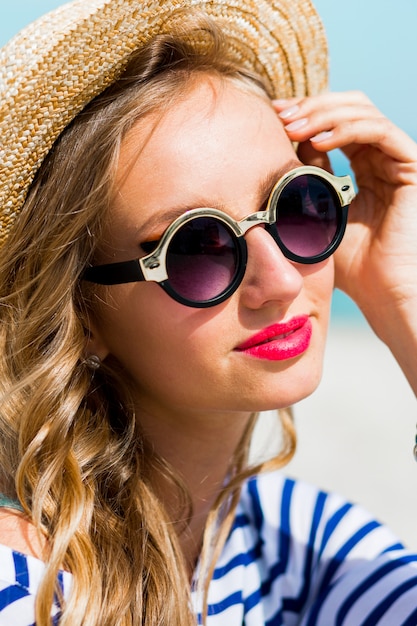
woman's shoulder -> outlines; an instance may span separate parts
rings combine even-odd
[[[0,624],[16,624],[16,626],[25,626],[34,623],[34,604],[36,595],[45,570],[45,563],[41,560],[42,548],[41,543],[32,524],[21,514],[3,507],[0,511]],[[66,596],[71,584],[71,575],[66,572],[60,572],[57,582]],[[60,611],[57,605],[54,609],[54,615]]]
[[[233,527],[217,565],[210,591],[210,610],[214,612],[230,600],[229,611],[247,611],[262,623],[276,619],[278,614],[292,620],[295,615],[305,615],[306,624],[327,625],[335,623],[335,616],[341,614],[340,624],[360,623],[350,620],[353,614],[369,615],[369,624],[380,624],[379,620],[371,621],[378,611],[397,610],[400,617],[414,615],[416,622],[391,621],[400,624],[417,623],[415,603],[411,596],[417,590],[417,555],[407,552],[394,534],[362,508],[347,501],[338,495],[327,493],[309,484],[286,477],[280,472],[270,472],[247,480],[243,488]],[[391,597],[391,604],[385,605],[387,596]],[[232,598],[240,598],[240,602],[232,602]]]
[[[3,505],[0,509],[0,543],[5,546],[27,555],[38,559],[42,559],[42,541],[37,532],[33,524],[26,518],[24,514],[15,508],[8,507]]]
[[[395,534],[359,505],[348,501],[337,493],[330,493],[306,482],[285,476],[280,470],[257,475],[245,483],[236,516],[236,526],[247,527],[260,536],[267,535],[270,541],[275,537],[276,541],[284,542],[287,538],[291,538],[292,545],[298,543],[306,548],[317,549],[322,557],[337,551],[343,545],[350,545],[352,549],[355,542],[366,552],[368,558],[373,558],[384,550],[403,547]]]

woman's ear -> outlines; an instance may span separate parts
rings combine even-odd
[[[96,323],[89,317],[88,324],[88,328],[85,329],[86,334],[86,341],[85,354],[86,358],[93,355],[98,357],[102,361],[109,355],[109,351],[100,331]]]

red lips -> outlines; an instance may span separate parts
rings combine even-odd
[[[274,324],[257,333],[241,344],[235,350],[259,358],[270,360],[283,360],[296,357],[306,351],[309,347],[312,334],[312,324],[309,315],[302,315],[293,318],[287,322]]]

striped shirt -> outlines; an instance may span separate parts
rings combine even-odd
[[[232,529],[216,567],[209,591],[209,626],[417,626],[417,555],[405,550],[392,533],[359,507],[349,504],[337,495],[324,493],[307,484],[285,478],[277,471],[250,479],[244,486]],[[34,599],[44,567],[37,559],[19,554],[4,546],[0,546],[0,626],[34,626]],[[59,577],[64,596],[68,594],[71,584],[71,574],[64,573]],[[193,592],[195,611],[201,624],[200,603],[197,594]],[[56,605],[54,612],[58,624],[59,609]]]

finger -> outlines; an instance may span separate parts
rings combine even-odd
[[[302,102],[305,98],[297,97],[291,97],[293,98],[281,99],[276,99],[271,101],[274,108],[277,112],[279,112],[291,107],[297,104]]]
[[[411,162],[404,162],[393,159],[380,150],[372,148],[368,150],[363,150],[363,154],[357,153],[356,158],[366,161],[366,168],[361,163],[360,181],[366,181],[366,177],[372,173],[372,176],[384,182],[397,185],[417,184],[417,163]],[[353,169],[356,169],[356,160],[352,165]],[[345,152],[351,152],[348,146]]]
[[[371,145],[385,153],[390,158],[406,163],[412,163],[417,161],[417,144],[405,133],[382,115],[365,115],[365,109],[351,113],[350,119],[346,110],[333,114],[328,118],[322,115],[310,118],[301,118],[284,126],[289,138],[293,141],[303,142],[310,140],[317,151],[327,151],[341,147],[349,158],[353,158],[363,145]]]
[[[285,130],[293,140],[302,141],[321,135],[319,141],[327,138],[325,134],[341,126],[355,121],[368,120],[371,122],[378,119],[387,120],[377,109],[371,105],[345,104],[328,109],[313,110],[308,116],[298,106],[290,108],[279,114],[280,118],[283,122]],[[283,120],[282,115],[288,116]]]
[[[308,142],[303,142],[298,145],[297,154],[301,162],[306,165],[312,165],[326,170],[332,172],[330,161],[326,152],[321,152],[316,150],[309,140]]]
[[[288,109],[296,108],[301,114],[309,116],[314,110],[318,111],[328,109],[337,108],[344,105],[361,106],[374,106],[369,98],[363,92],[354,90],[343,92],[328,92],[313,96],[303,98],[297,97],[285,99],[272,100],[272,104],[277,112],[283,113]],[[291,113],[284,113],[283,118],[289,117]]]
[[[363,146],[369,145],[382,151],[385,156],[405,164],[417,164],[417,145],[408,135],[398,128],[387,119],[387,118],[349,120],[339,124],[329,131],[325,131],[310,137],[310,141],[317,151],[327,151],[340,147],[351,160],[356,154],[362,150]]]
[[[303,162],[316,163],[322,168],[322,162],[318,154],[340,148],[353,163],[354,170],[358,165],[363,172],[373,170],[373,175],[391,182],[402,184],[416,183],[417,153],[417,145],[414,141],[382,115],[363,93],[362,92],[330,93],[302,99],[298,98],[275,102],[274,105],[282,121],[290,139],[300,145],[300,157]],[[374,162],[374,166],[364,163],[365,158]],[[306,149],[309,141],[315,150],[311,151]]]

